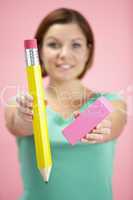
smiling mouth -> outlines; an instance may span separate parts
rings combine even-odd
[[[68,70],[74,67],[71,65],[65,64],[61,64],[63,65],[56,65],[56,67],[62,70]]]

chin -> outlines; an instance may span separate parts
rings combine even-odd
[[[64,81],[62,80],[69,80],[74,78],[70,75],[62,74],[56,74],[52,76],[52,77],[56,79]]]

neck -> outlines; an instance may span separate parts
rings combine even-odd
[[[49,83],[46,89],[47,94],[50,98],[63,102],[65,104],[71,104],[69,103],[73,100],[82,99],[86,97],[87,96],[86,89],[82,84],[80,80],[76,79],[65,81],[58,81],[51,79],[50,79]]]
[[[81,80],[76,79],[65,81],[59,81],[52,79],[50,79],[49,83],[46,89],[49,95],[50,94],[52,97],[56,97],[60,95],[60,96],[64,96],[65,97],[71,94],[72,93],[81,92],[82,89],[83,91],[83,87],[80,81]]]

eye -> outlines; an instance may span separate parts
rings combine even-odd
[[[47,44],[48,46],[54,48],[58,48],[59,46],[59,44],[55,42],[51,42]]]
[[[80,48],[81,46],[81,44],[79,43],[73,43],[72,47],[73,45],[73,48]]]

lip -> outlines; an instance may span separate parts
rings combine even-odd
[[[57,68],[61,71],[68,71],[72,69],[73,67],[73,65],[70,65],[72,67],[68,68],[63,68],[59,66],[62,65],[67,65],[69,64],[56,64],[56,68]]]

